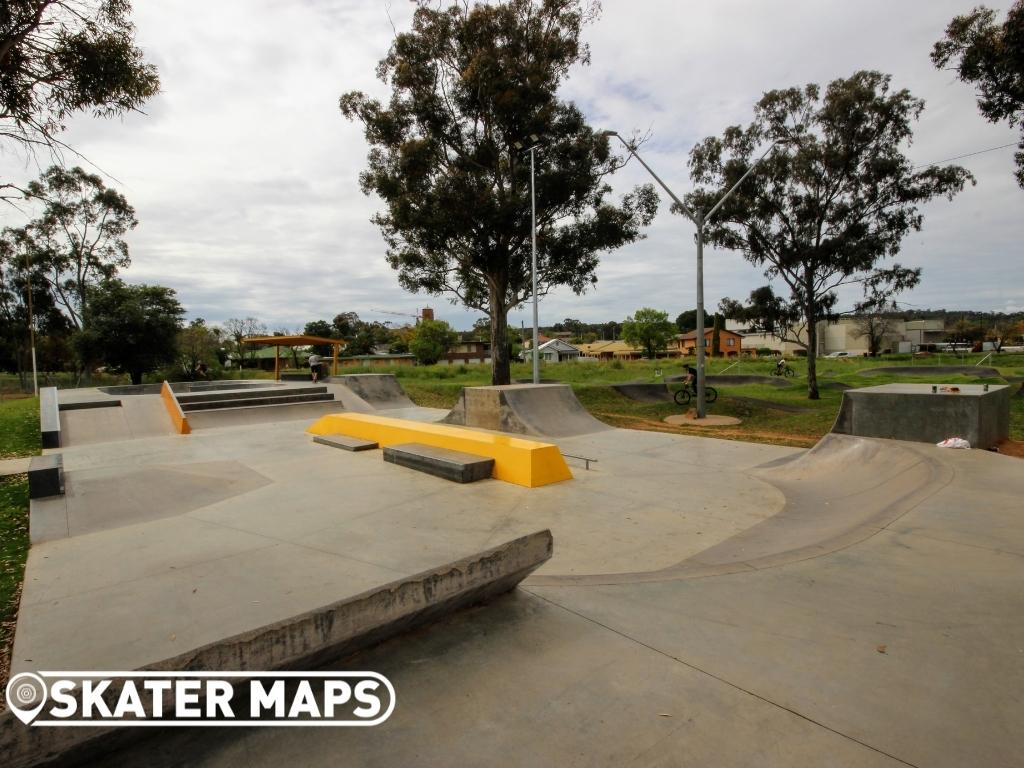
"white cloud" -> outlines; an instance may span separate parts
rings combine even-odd
[[[440,316],[466,328],[476,315],[436,298],[403,293],[383,257],[383,241],[369,219],[379,204],[357,188],[366,152],[360,128],[343,120],[336,104],[341,93],[354,89],[385,94],[373,71],[393,37],[389,13],[400,30],[408,25],[410,3],[315,0],[293,3],[229,0],[200,5],[179,1],[135,4],[139,40],[162,73],[163,91],[141,114],[118,121],[76,119],[66,138],[106,172],[136,207],[141,226],[130,236],[133,264],[127,279],[175,286],[191,315],[214,320],[254,314],[271,326],[291,328],[350,309],[370,318],[375,307],[410,313],[417,306],[433,306]],[[645,156],[679,194],[689,190],[685,154],[698,139],[749,119],[752,104],[765,89],[832,80],[861,68],[879,68],[929,103],[909,153],[922,164],[1015,140],[1006,126],[988,124],[978,115],[971,89],[932,67],[927,55],[950,18],[967,8],[958,0],[913,3],[726,0],[701,5],[670,0],[605,0],[603,17],[587,31],[594,63],[573,73],[564,93],[579,103],[595,126],[653,131]],[[919,306],[990,309],[1019,305],[1019,284],[1007,279],[1019,265],[1023,193],[1011,179],[1012,148],[963,160],[979,181],[954,202],[938,201],[926,206],[924,231],[907,238],[900,261],[924,267],[924,283],[906,299]],[[596,289],[579,298],[561,289],[542,301],[542,323],[570,316],[592,321],[619,319],[646,304],[676,313],[694,305],[693,226],[664,210],[642,241],[605,257]],[[722,296],[742,297],[764,279],[736,254],[708,252],[705,289],[710,307]],[[0,172],[21,181],[37,172],[9,154],[0,158]],[[634,163],[614,181],[620,191],[648,180]],[[510,316],[513,326],[529,314]]]

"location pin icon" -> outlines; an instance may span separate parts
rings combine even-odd
[[[47,687],[42,678],[32,673],[20,673],[9,680],[6,690],[6,698],[9,709],[25,724],[30,724],[46,703],[47,697]]]

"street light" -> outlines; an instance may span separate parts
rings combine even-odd
[[[686,215],[697,226],[697,237],[696,298],[697,302],[696,317],[697,326],[696,333],[697,369],[697,419],[706,417],[705,398],[705,345],[703,263],[703,249],[704,227],[707,222],[755,169],[758,164],[780,143],[788,143],[788,140],[777,140],[756,160],[751,165],[743,175],[707,212],[691,210],[681,199],[677,197],[637,153],[634,146],[621,137],[616,131],[604,130],[598,135],[618,138],[632,156],[636,158]]]
[[[539,363],[538,297],[537,272],[536,227],[535,168],[535,151],[539,146],[540,137],[535,134],[530,134],[529,139],[533,144],[526,148],[522,142],[515,142],[514,146],[522,153],[528,151],[530,155],[531,217],[532,261],[532,301],[533,323],[532,358],[532,380],[534,384],[540,384]]]
[[[33,308],[32,287],[32,278],[30,252],[27,247],[25,251],[28,319],[29,328],[33,381],[33,396],[38,397],[39,391],[38,387],[37,364],[35,338],[35,324]]]

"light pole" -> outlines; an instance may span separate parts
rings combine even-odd
[[[26,270],[27,304],[29,329],[33,379],[33,396],[38,397],[37,359],[36,357],[35,336],[32,291],[32,281],[30,253],[27,247],[25,251]]]
[[[696,243],[697,247],[696,282],[696,324],[697,379],[696,383],[697,399],[697,419],[706,417],[705,396],[705,347],[703,253],[704,228],[706,223],[756,168],[759,163],[783,140],[777,140],[756,160],[752,164],[738,181],[706,212],[692,210],[679,198],[672,191],[638,154],[634,146],[621,137],[616,131],[607,130],[601,132],[601,136],[613,136],[619,139],[631,155],[636,158],[686,215],[697,227]]]
[[[520,142],[515,142],[516,148],[521,152],[529,151],[530,157],[531,218],[531,264],[533,331],[532,344],[532,380],[534,384],[540,384],[539,359],[538,292],[537,275],[536,220],[535,169],[535,151],[539,146],[539,136],[531,134],[529,138],[533,144],[527,148]]]

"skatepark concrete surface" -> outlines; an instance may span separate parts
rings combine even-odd
[[[82,439],[63,448],[67,496],[32,502],[32,537],[11,673],[44,669],[132,669],[326,604],[547,527],[554,536],[554,556],[514,592],[363,652],[335,668],[375,670],[392,680],[399,704],[389,721],[373,729],[173,729],[126,748],[118,764],[235,766],[307,765],[1014,766],[1024,752],[1024,474],[1020,460],[988,452],[944,450],[925,444],[830,434],[811,451],[614,428],[555,438],[575,478],[533,490],[490,479],[462,486],[383,462],[379,451],[350,453],[314,443],[300,419],[109,440]],[[345,408],[375,408],[351,387],[331,382]],[[445,412],[409,407],[376,413],[432,421]]]

